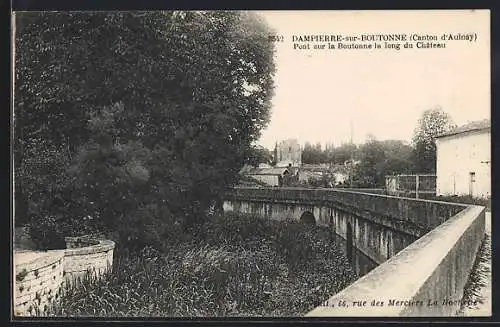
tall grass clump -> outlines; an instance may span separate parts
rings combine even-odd
[[[289,316],[302,315],[354,281],[356,277],[342,250],[330,242],[329,231],[321,227],[303,225],[297,222],[283,222],[266,220],[250,215],[225,214],[213,217],[202,226],[195,238],[160,250],[148,246],[139,252],[121,252],[116,256],[112,271],[108,271],[99,279],[86,278],[72,286],[64,293],[58,305],[51,308],[50,315],[63,316],[145,317],[222,316]]]

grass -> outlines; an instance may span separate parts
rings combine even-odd
[[[487,285],[485,283],[487,278],[491,278],[491,238],[489,235],[485,235],[477,254],[476,259],[467,282],[464,288],[464,292],[462,300],[465,303],[471,303],[475,300],[479,303],[476,307],[484,304],[485,299],[482,298],[481,289]],[[463,304],[460,309],[459,315],[463,315],[469,307]],[[470,307],[474,309],[474,305]]]
[[[137,254],[117,255],[112,271],[108,271],[100,280],[89,275],[69,287],[58,302],[50,308],[49,315],[56,316],[150,317],[175,316],[179,317],[234,316],[295,316],[304,314],[354,281],[356,277],[342,250],[334,247],[330,241],[328,231],[320,227],[302,225],[298,223],[269,221],[250,216],[226,214],[215,218],[202,227],[202,231],[190,242],[181,243],[162,252],[148,247]]]

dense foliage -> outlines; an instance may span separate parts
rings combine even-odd
[[[245,215],[229,215],[216,216],[204,225],[199,234],[162,252],[149,248],[134,254],[118,253],[113,268],[103,279],[95,281],[88,278],[81,284],[68,290],[59,303],[51,311],[52,315],[75,316],[104,316],[108,317],[155,316],[289,316],[302,315],[354,281],[356,277],[347,261],[343,251],[330,240],[329,231],[321,227],[304,225],[296,222],[278,222]]]
[[[29,12],[17,14],[16,48],[15,129],[16,223],[20,225],[29,217],[34,233],[42,234],[47,232],[39,226],[74,226],[73,230],[49,231],[58,235],[88,232],[74,225],[86,217],[85,225],[97,230],[104,228],[117,229],[121,241],[133,240],[137,246],[154,243],[156,234],[159,239],[176,232],[176,228],[189,229],[197,225],[227,186],[235,182],[238,171],[251,155],[252,144],[268,121],[274,69],[272,43],[267,41],[268,28],[256,15],[244,12]]]
[[[256,167],[261,163],[266,164],[274,165],[275,163],[271,151],[262,146],[255,146],[253,147],[252,147],[247,160],[246,163]]]
[[[436,147],[435,142],[436,136],[446,132],[455,127],[450,116],[439,107],[425,111],[417,123],[411,145],[398,140],[379,141],[371,136],[363,145],[347,144],[337,147],[328,144],[323,150],[321,144],[312,145],[306,142],[302,154],[302,162],[313,164],[325,163],[336,164],[343,164],[350,159],[358,161],[358,165],[351,167],[349,185],[356,188],[362,188],[385,187],[385,175],[428,173],[435,173],[436,157]]]
[[[425,111],[419,120],[413,136],[412,143],[415,155],[415,168],[418,173],[430,173],[436,171],[436,147],[435,140],[436,136],[444,133],[455,127],[450,115],[445,112],[439,107]]]
[[[336,147],[332,144],[327,144],[323,150],[321,143],[313,145],[307,141],[304,145],[302,152],[302,163],[307,164],[317,164],[326,163],[339,164],[343,164],[347,161],[357,156],[358,146],[355,144],[346,143]]]
[[[321,143],[313,145],[308,142],[305,143],[302,154],[302,162],[306,164],[343,164],[353,159],[361,163],[349,172],[352,178],[348,184],[353,187],[384,187],[386,175],[402,174],[435,173],[436,157],[435,137],[455,127],[450,116],[439,107],[424,111],[418,122],[410,145],[398,140],[378,141],[372,136],[363,144],[359,145],[353,144],[345,144],[336,147],[332,144],[327,144],[323,150]]]
[[[356,188],[361,187],[373,188],[378,187],[385,187],[385,178],[387,175],[411,173],[413,170],[413,159],[412,148],[408,145],[401,141],[392,140],[384,141],[379,141],[375,139],[371,139],[364,144],[360,146],[358,157],[359,163],[353,169],[351,186]]]

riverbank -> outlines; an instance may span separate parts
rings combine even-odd
[[[280,222],[261,219],[256,217],[227,214],[223,217],[217,217],[205,225],[194,239],[160,251],[150,248],[134,254],[117,253],[112,272],[107,272],[102,280],[85,278],[80,285],[69,289],[58,304],[51,308],[50,314],[54,316],[139,317],[207,317],[230,316],[301,316],[354,281],[357,277],[348,262],[343,250],[336,247],[327,229],[321,227],[304,225],[297,222]]]

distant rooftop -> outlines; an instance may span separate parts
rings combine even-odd
[[[468,132],[473,131],[483,130],[486,129],[490,129],[491,125],[490,121],[489,119],[485,119],[483,120],[470,122],[464,125],[460,126],[445,133],[438,135],[438,137],[441,137],[454,135]]]
[[[243,167],[245,168],[240,171],[240,174],[251,175],[281,175],[285,173],[285,171],[289,171],[287,168],[283,167],[262,168],[248,167]]]

